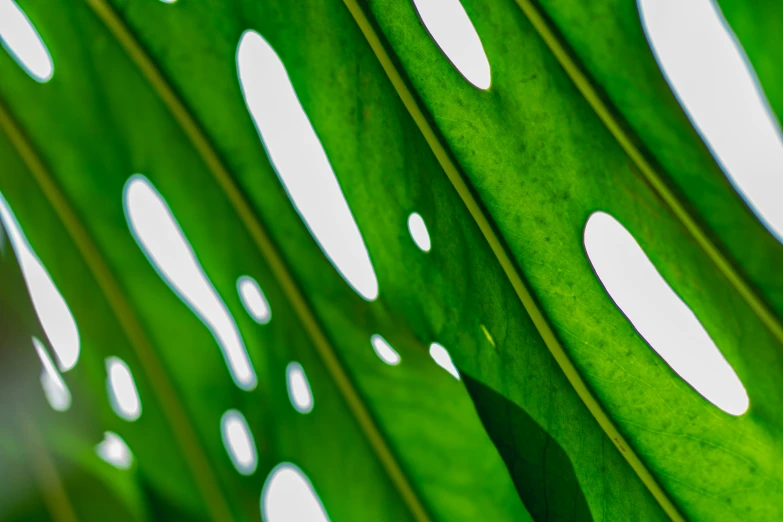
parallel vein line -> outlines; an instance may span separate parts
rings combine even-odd
[[[18,419],[35,473],[48,512],[54,522],[78,522],[77,516],[68,496],[53,460],[43,442],[38,428],[34,423],[28,412],[20,412],[18,414]]]
[[[208,461],[200,445],[179,398],[153,348],[144,333],[122,291],[89,234],[54,181],[45,165],[4,105],[0,101],[0,126],[6,133],[28,169],[57,214],[83,257],[87,266],[104,295],[141,363],[181,448],[212,519],[217,522],[229,522],[233,519]]]
[[[673,503],[618,430],[589,389],[568,355],[524,282],[522,277],[504,246],[445,147],[441,142],[390,56],[365,13],[356,0],[343,0],[373,50],[394,87],[457,192],[477,224],[542,338],[573,387],[597,421],[671,519],[676,522],[685,522]]]
[[[429,522],[430,517],[407,478],[343,367],[314,313],[302,294],[273,242],[203,131],[124,22],[104,0],[86,0],[121,45],[168,108],[218,183],[273,272],[310,337],[327,369],[383,467],[413,516],[420,522]]]
[[[575,85],[625,152],[637,166],[642,175],[670,208],[686,230],[691,234],[699,245],[774,336],[783,344],[783,324],[742,274],[737,270],[717,245],[712,241],[675,192],[669,188],[662,175],[657,171],[639,148],[611,107],[601,97],[591,81],[579,66],[566,45],[562,43],[548,21],[531,0],[515,0],[518,5],[569,76]]]

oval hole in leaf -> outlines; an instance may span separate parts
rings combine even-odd
[[[371,338],[371,343],[376,354],[382,361],[389,365],[396,365],[401,362],[401,358],[398,352],[381,336],[375,333]]]
[[[52,345],[60,371],[65,372],[76,366],[80,353],[80,339],[78,329],[71,311],[43,265],[30,245],[11,208],[0,192],[0,215],[20,264],[31,299],[44,331]]]
[[[727,413],[740,416],[748,409],[749,399],[744,387],[736,374],[692,311],[670,287],[629,232],[613,217],[603,212],[595,212],[588,219],[584,233],[584,243],[590,262],[603,285],[615,303],[647,342],[674,370],[700,394]]]
[[[238,387],[244,390],[253,390],[257,383],[257,377],[236,323],[201,266],[193,250],[168,206],[162,197],[146,177],[137,174],[130,178],[124,188],[124,206],[127,221],[137,243],[163,279],[209,328],[219,345],[233,380]]]
[[[312,411],[314,403],[312,392],[307,378],[303,368],[298,362],[290,362],[286,369],[286,377],[288,393],[290,401],[294,408],[301,413],[306,414]]]
[[[290,462],[284,462],[275,467],[268,476],[261,495],[261,512],[264,522],[330,522],[325,509],[312,484],[300,468]]]
[[[476,87],[483,90],[489,89],[491,82],[491,76],[490,65],[477,32],[466,12],[459,0],[414,0],[414,4],[422,21],[430,34],[445,55],[463,76]]]
[[[431,248],[431,240],[425,223],[423,219],[419,214],[414,212],[408,217],[408,228],[412,238],[419,249],[425,252],[429,252]]]
[[[239,473],[243,475],[250,475],[256,470],[258,459],[254,438],[245,418],[241,412],[232,409],[225,412],[221,419],[221,430],[222,440],[232,462]]]
[[[34,346],[42,364],[42,371],[40,379],[43,390],[48,402],[54,410],[62,412],[66,411],[71,407],[72,398],[69,390],[61,375],[50,357],[48,352],[37,338],[33,337],[32,340]]]
[[[45,44],[33,25],[25,14],[18,6],[14,0],[0,0],[0,42],[3,46],[28,74],[39,83],[44,83],[50,80],[53,75],[54,68],[51,56]]]
[[[460,379],[459,372],[455,366],[448,351],[441,345],[434,341],[430,346],[429,353],[432,358],[437,364],[448,372],[459,381]]]
[[[271,309],[267,300],[263,292],[257,282],[252,278],[248,276],[241,276],[237,282],[237,289],[242,302],[249,315],[259,324],[265,324],[269,322],[271,318]]]
[[[105,362],[107,373],[107,389],[109,394],[111,406],[117,415],[122,418],[129,421],[134,421],[138,419],[142,412],[142,407],[137,388],[130,369],[125,362],[116,357],[108,357]]]
[[[780,203],[780,195],[783,191],[783,140],[777,123],[769,108],[751,65],[716,4],[710,0],[638,0],[640,16],[650,45],[666,79],[689,117],[723,167],[729,178],[760,219],[779,239],[783,238],[783,207]]]
[[[118,469],[125,470],[131,467],[133,460],[133,455],[125,441],[118,435],[113,432],[108,431],[104,433],[104,440],[99,443],[95,448],[95,452],[100,458]]]
[[[241,37],[237,51],[237,68],[244,99],[269,157],[293,204],[324,252],[344,278],[365,300],[372,301],[378,297],[378,282],[364,241],[324,150],[298,99],[282,62],[270,45],[255,31],[246,31]]]

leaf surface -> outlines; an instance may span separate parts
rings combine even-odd
[[[299,234],[294,246],[306,253],[347,306],[338,315],[322,304],[317,316],[311,310],[312,295],[305,299],[272,242],[260,241],[265,223],[225,194],[210,158],[212,143],[194,140],[192,115],[183,116],[171,107],[187,110],[182,102],[170,100],[126,46],[133,32],[107,3],[75,4],[67,2],[45,8],[22,4],[54,55],[58,73],[49,84],[30,91],[30,79],[5,55],[3,65],[11,77],[2,96],[15,100],[5,111],[5,137],[16,149],[10,156],[26,160],[14,176],[3,177],[1,189],[9,201],[19,202],[18,217],[71,307],[82,331],[85,372],[90,366],[93,394],[105,396],[103,358],[117,355],[128,363],[136,379],[143,407],[141,418],[132,424],[105,415],[129,444],[148,483],[177,508],[218,520],[256,520],[266,474],[281,461],[295,462],[307,473],[331,518],[338,520],[472,520],[479,512],[498,520],[528,518],[503,465],[461,385],[431,362],[421,341],[403,330],[388,336],[404,357],[404,371],[384,367],[371,350],[369,314],[364,301],[351,293],[317,248],[292,208],[266,158],[242,102],[233,59],[241,31],[248,27],[234,7],[207,14],[194,5],[191,15],[173,18],[193,35],[194,46],[201,32],[187,25],[219,20],[234,28],[222,43],[221,74],[241,118],[223,120],[229,128],[239,123],[248,131],[252,161],[247,167],[268,177],[262,191],[273,196],[271,211],[282,213],[286,234]],[[145,173],[165,199],[207,273],[238,324],[259,378],[258,388],[250,393],[234,388],[212,334],[156,273],[128,231],[122,204],[122,187],[133,173]],[[256,440],[260,460],[256,473],[244,479],[234,469],[221,441],[219,418],[229,407],[243,411]],[[271,305],[274,320],[261,327],[246,316],[236,292],[236,278],[247,273],[258,280]],[[286,391],[285,368],[292,359],[304,366],[316,403],[312,412],[304,416],[291,407]],[[85,104],[69,117],[62,107]],[[50,121],[44,114],[63,114]],[[203,34],[216,46],[214,35]]]
[[[484,94],[465,85],[422,28],[415,32],[416,12],[410,5],[379,0],[366,3],[428,114],[416,121],[425,130],[431,117],[438,146],[446,148],[453,158],[440,159],[448,173],[450,160],[459,165],[451,179],[469,185],[482,205],[471,203],[472,194],[461,195],[478,223],[485,219],[495,226],[481,228],[511,280],[525,281],[533,294],[528,297],[524,288],[517,292],[553,353],[604,428],[673,518],[711,519],[777,518],[777,504],[767,500],[780,493],[777,470],[765,465],[778,448],[772,441],[780,428],[775,408],[780,357],[779,320],[766,295],[775,289],[771,268],[781,249],[735,193],[673,98],[644,40],[635,6],[630,3],[578,3],[464,2],[492,64],[494,87]],[[659,359],[610,300],[587,262],[581,236],[589,213],[602,209],[624,223],[677,294],[690,306],[739,375],[750,396],[751,410],[738,419],[716,410]],[[679,163],[703,155],[690,179],[674,167],[649,172],[671,152]],[[691,136],[675,150],[660,140],[676,141],[678,135]],[[623,106],[623,95],[637,102],[639,112]],[[642,83],[652,75],[658,89],[640,101],[652,88]],[[505,394],[520,403],[518,382]],[[657,158],[638,146],[646,137]],[[685,180],[710,184],[686,190]],[[646,76],[626,73],[634,67],[645,68]],[[656,123],[638,120],[647,114]],[[715,474],[715,467],[732,471]],[[636,121],[640,136],[632,133]]]
[[[20,2],[51,50],[56,72],[49,84],[35,85],[9,56],[0,55],[1,148],[12,165],[0,186],[72,309],[83,336],[83,360],[67,381],[103,397],[105,356],[120,355],[134,371],[145,412],[135,424],[120,421],[104,406],[98,418],[126,438],[138,459],[138,471],[161,505],[214,520],[255,520],[265,476],[278,462],[291,460],[305,469],[332,520],[556,520],[560,511],[544,507],[567,497],[584,520],[766,520],[780,518],[779,437],[781,419],[779,285],[770,267],[779,265],[781,249],[732,188],[673,97],[646,44],[634,2],[463,1],[491,63],[492,85],[485,93],[468,84],[433,42],[410,2],[395,0],[281,2],[175,3],[91,0],[76,4]],[[380,299],[368,304],[352,291],[323,254],[287,198],[246,109],[237,80],[235,57],[240,36],[247,28],[259,31],[281,57],[300,101],[327,153],[369,251],[379,281]],[[627,227],[674,290],[691,307],[742,380],[752,403],[748,413],[736,419],[717,409],[692,389],[651,350],[608,296],[586,257],[581,237],[587,217],[595,210],[608,211]],[[240,329],[259,378],[252,393],[234,387],[211,332],[165,284],[132,239],[122,208],[122,187],[133,173],[143,173],[161,193]],[[252,477],[238,476],[222,446],[218,419],[229,407],[243,411],[255,436],[260,466]],[[258,280],[273,309],[273,321],[261,327],[245,315],[234,286],[245,273]],[[303,364],[314,393],[314,410],[302,416],[287,401],[284,369],[292,359]],[[528,486],[514,459],[553,455],[562,479],[539,490]],[[461,385],[431,361],[425,349],[434,340],[446,346],[469,384],[478,415]],[[411,211],[423,216],[433,242],[429,254],[418,251],[405,226]],[[370,336],[381,333],[403,357],[399,367],[385,367],[371,350]],[[510,422],[525,426],[512,439],[546,442],[520,450],[501,439]]]

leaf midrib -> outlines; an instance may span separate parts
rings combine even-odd
[[[613,423],[598,401],[593,395],[564,349],[549,323],[525,284],[524,279],[506,249],[505,245],[496,232],[491,220],[486,216],[461,172],[452,159],[448,150],[432,127],[403,76],[398,70],[377,32],[357,0],[342,0],[364,35],[405,106],[427,142],[447,176],[478,226],[527,312],[545,343],[572,386],[618,450],[622,447],[621,453],[635,472],[670,518],[676,522],[684,522],[675,505]]]
[[[262,255],[311,339],[330,376],[336,385],[382,466],[416,521],[430,522],[429,514],[405,475],[401,467],[337,356],[316,315],[311,309],[285,263],[275,244],[230,174],[207,136],[147,53],[124,22],[104,0],[85,0],[120,44],[167,107],[186,135],[223,191]]]

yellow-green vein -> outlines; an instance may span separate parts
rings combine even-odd
[[[56,466],[42,440],[38,428],[30,417],[28,413],[20,411],[17,415],[18,420],[34,471],[37,480],[48,512],[54,522],[77,522],[78,520],[73,507],[58,473]]]
[[[371,415],[344,369],[331,344],[273,242],[260,222],[252,208],[226,168],[208,138],[151,59],[119,16],[104,0],[86,0],[121,45],[168,108],[220,186],[275,276],[317,350],[327,369],[382,465],[415,519],[421,522],[430,521],[427,511],[402,470]]]
[[[356,0],[343,0],[377,57],[398,94],[428,143],[447,176],[477,224],[542,338],[573,387],[603,429],[672,520],[684,521],[674,504],[617,429],[596,398],[592,394],[571,360],[524,282],[523,278],[463,177],[447,150],[430,124],[411,91],[389,55],[370,21]]]
[[[581,93],[626,153],[636,165],[643,176],[669,207],[682,224],[755,313],[779,341],[783,343],[783,325],[753,288],[735,268],[688,211],[685,204],[681,203],[674,191],[669,188],[663,178],[656,170],[626,131],[626,129],[614,112],[604,101],[588,77],[584,74],[567,48],[560,40],[545,18],[531,0],[517,0],[515,1]]]
[[[109,304],[141,363],[182,451],[212,519],[216,522],[229,522],[233,519],[207,458],[198,440],[175,390],[120,287],[86,229],[51,176],[43,162],[4,105],[0,101],[0,126],[5,132],[45,196],[64,225]]]

